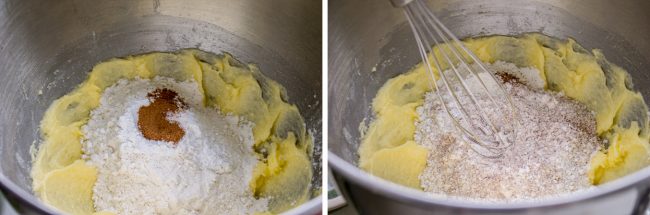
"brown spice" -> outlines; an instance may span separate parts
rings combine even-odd
[[[519,79],[516,77],[512,75],[505,72],[496,72],[497,76],[499,76],[504,83],[520,83]]]
[[[177,92],[164,88],[162,89],[158,89],[148,94],[149,99],[153,100],[150,105],[141,107],[138,112],[138,127],[144,137],[150,140],[171,142],[175,144],[178,143],[185,134],[185,131],[181,128],[177,122],[169,121],[167,118],[168,114],[172,113],[176,113],[185,107],[185,103],[179,98]]]

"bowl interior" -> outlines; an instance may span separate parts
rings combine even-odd
[[[650,1],[629,1],[624,3],[604,0],[589,1],[583,0],[576,1],[536,0],[510,1],[506,0],[484,1],[463,0],[457,1],[434,0],[428,2],[436,15],[452,31],[461,38],[491,35],[515,35],[530,32],[538,32],[562,39],[573,38],[588,49],[601,49],[610,61],[624,68],[631,73],[636,89],[644,95],[646,101],[650,101],[650,79],[647,68],[650,64],[650,42],[646,39],[650,32],[650,15],[643,11],[650,11]],[[378,2],[367,0],[352,1],[338,0],[331,0],[329,20],[329,84],[329,131],[328,151],[355,167],[358,160],[357,148],[360,142],[359,124],[363,122],[367,124],[372,120],[371,103],[379,88],[389,79],[407,71],[420,61],[416,43],[402,11],[391,6],[389,2]],[[336,163],[330,163],[337,169],[359,178],[368,177],[347,165],[343,167]]]
[[[53,100],[69,92],[86,78],[90,69],[97,63],[111,58],[156,51],[173,51],[185,48],[196,48],[216,53],[228,52],[243,62],[257,64],[265,75],[277,81],[287,88],[290,102],[296,104],[305,118],[307,126],[315,137],[314,174],[313,184],[315,189],[320,188],[321,78],[321,3],[314,1],[287,0],[278,2],[193,0],[189,1],[167,1],[163,0],[145,1],[84,1],[78,0],[49,2],[38,1],[7,0],[0,2],[0,88],[0,170],[2,176],[10,181],[3,185],[14,191],[18,189],[31,193],[30,171],[31,167],[30,146],[39,144],[38,126],[45,110]]]

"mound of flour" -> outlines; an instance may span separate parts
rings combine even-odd
[[[512,63],[497,62],[493,64],[486,64],[487,68],[494,72],[504,72],[516,77],[521,83],[504,83],[504,89],[511,99],[520,116],[516,130],[516,137],[514,145],[506,150],[501,158],[486,158],[473,151],[469,144],[465,144],[462,134],[456,128],[435,93],[430,92],[426,95],[424,104],[417,109],[420,120],[416,124],[415,140],[430,151],[424,172],[420,176],[422,190],[436,196],[440,195],[457,198],[487,201],[517,201],[547,198],[585,189],[592,187],[587,174],[592,155],[600,149],[600,141],[597,136],[595,119],[592,113],[583,105],[560,94],[543,90],[544,82],[534,68],[519,68]],[[501,113],[505,110],[486,105],[481,105],[483,109],[488,115]],[[487,96],[477,96],[478,104],[485,104],[490,101]],[[470,100],[466,97],[461,99]]]
[[[93,198],[96,211],[108,211],[123,215],[130,214],[247,214],[267,211],[267,199],[254,199],[248,183],[252,176],[253,169],[257,161],[252,148],[253,142],[252,125],[235,116],[225,116],[215,109],[203,107],[203,97],[196,82],[178,82],[170,78],[157,77],[153,79],[122,80],[105,90],[100,101],[100,106],[93,110],[89,121],[83,128],[84,139],[82,142],[85,159],[98,168],[98,178],[93,191]],[[186,109],[167,118],[179,123],[185,132],[184,137],[176,144],[145,139],[137,126],[139,109],[152,103],[146,94],[160,88],[166,88],[177,92],[187,105]]]

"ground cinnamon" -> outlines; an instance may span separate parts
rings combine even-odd
[[[185,107],[185,104],[175,91],[164,88],[162,89],[156,89],[155,91],[148,93],[148,97],[153,101],[147,106],[141,107],[138,112],[138,127],[144,137],[150,140],[171,142],[175,144],[178,143],[185,134],[185,132],[177,122],[169,121],[167,116],[170,114],[176,113]]]
[[[519,79],[515,76],[508,73],[502,72],[497,72],[497,76],[499,76],[504,83],[514,83],[512,84],[520,83]]]

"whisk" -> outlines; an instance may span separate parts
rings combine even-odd
[[[395,7],[403,8],[416,40],[423,61],[431,77],[431,82],[442,105],[452,122],[462,133],[464,138],[474,151],[485,157],[501,157],[505,150],[512,145],[515,139],[515,128],[518,122],[518,115],[511,99],[493,73],[487,70],[485,65],[438,19],[422,0],[390,0]]]

